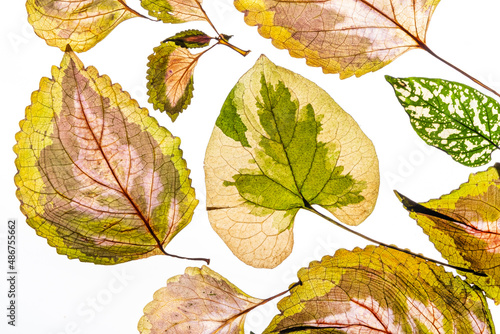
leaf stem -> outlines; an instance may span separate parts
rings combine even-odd
[[[321,217],[339,227],[347,231],[368,241],[391,249],[396,250],[427,261],[440,265],[455,269],[461,271],[471,273],[482,277],[486,277],[485,273],[478,272],[474,270],[460,267],[448,264],[443,262],[428,258],[420,254],[414,253],[406,249],[402,249],[394,245],[390,245],[379,241],[364,235],[347,227],[331,218],[323,214],[315,209],[307,203],[305,209],[316,214]]]
[[[426,44],[422,43],[420,43],[420,47],[426,51],[434,57],[445,64],[457,71],[471,80],[480,86],[494,94],[499,97],[500,97],[500,93],[499,93],[485,84],[483,83],[479,80],[470,75],[458,67],[452,64],[439,56],[429,48]]]
[[[204,261],[208,266],[210,263],[210,259],[206,258],[195,258],[185,257],[173,254],[167,253],[162,247],[161,250],[165,255],[176,258],[180,259],[196,261]]]
[[[220,35],[218,36],[220,37],[216,38],[218,42],[216,43],[219,44],[225,45],[227,46],[244,56],[248,55],[249,52],[250,54],[250,50],[246,51],[239,48],[228,42],[228,41],[224,36]]]

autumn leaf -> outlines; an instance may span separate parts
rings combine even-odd
[[[174,42],[175,45],[185,48],[199,48],[208,46],[210,42],[213,38],[207,35],[203,32],[195,29],[186,30],[166,39],[162,42]]]
[[[193,93],[193,73],[199,58],[205,51],[193,55],[188,49],[178,46],[173,42],[162,43],[162,44],[154,49],[154,53],[148,57],[147,85],[149,98],[149,101],[156,110],[165,111],[174,122],[179,114],[190,104]]]
[[[29,22],[33,27],[37,35],[46,41],[47,45],[58,47],[64,52],[68,43],[74,51],[79,52],[87,51],[103,39],[119,24],[124,21],[141,15],[126,5],[125,0],[96,0],[92,1],[86,0],[27,0],[26,5],[29,16],[28,17]]]
[[[266,330],[264,334],[279,333],[382,333],[475,334],[495,333],[489,309],[480,290],[471,286],[436,265],[395,250],[382,247],[369,246],[364,249],[357,248],[352,251],[340,250],[333,257],[325,256],[321,262],[312,262],[308,268],[303,268],[298,272],[299,284],[291,288],[289,296],[282,299],[278,304],[281,314],[277,315]]]
[[[16,164],[18,171],[15,179],[22,212],[26,215],[28,224],[62,255],[99,264],[112,264],[166,253],[164,248],[180,230],[189,223],[198,202],[179,145],[181,140],[162,127],[117,84],[112,84],[108,76],[100,76],[94,67],[86,68],[73,52],[68,50],[64,55],[60,68],[52,67],[52,79],[42,78],[39,90],[33,93],[31,106],[26,108],[26,119],[20,122],[21,130],[16,136],[17,143],[14,149],[17,155]]]
[[[470,175],[468,183],[461,184],[460,188],[438,199],[433,199],[425,203],[416,203],[400,193],[396,193],[405,207],[434,244],[436,248],[449,263],[460,267],[469,268],[486,275],[485,277],[463,272],[469,282],[475,284],[485,291],[486,295],[491,298],[499,305],[500,302],[500,165],[499,163],[485,171]]]
[[[187,268],[184,275],[175,276],[169,279],[166,286],[155,292],[153,301],[144,308],[144,316],[139,320],[138,329],[141,334],[179,333],[188,334],[209,334],[213,333],[224,334],[244,334],[243,330],[246,314],[250,309],[259,305],[263,300],[252,297],[246,294],[210,268],[204,266],[200,268]]]
[[[166,23],[181,23],[191,21],[208,21],[207,17],[201,5],[202,1],[203,0],[141,0],[142,7],[148,10],[148,14],[161,20]]]
[[[489,162],[491,158],[491,152],[496,149],[500,149],[500,105],[497,101],[468,86],[459,83],[438,79],[414,78],[393,78],[386,75],[386,80],[392,85],[401,104],[409,115],[411,124],[419,136],[428,144],[439,148],[450,154],[454,160],[468,166],[479,166]]]
[[[340,73],[341,79],[354,75],[359,76],[380,69],[410,49],[421,48],[429,51],[425,44],[426,33],[432,15],[440,0],[404,0],[398,1],[390,0],[296,1],[264,0],[236,0],[235,5],[238,10],[245,13],[245,20],[248,25],[257,26],[260,34],[266,38],[271,38],[277,48],[289,50],[291,57],[306,58],[308,66],[322,66],[324,73]]]
[[[372,143],[363,133],[355,121],[337,105],[327,93],[310,81],[269,61],[265,56],[261,56],[252,69],[242,76],[225,101],[208,145],[205,158],[205,167],[207,194],[207,208],[211,225],[236,256],[244,262],[253,266],[271,268],[281,263],[291,253],[293,242],[293,224],[296,213],[302,208],[307,209],[316,204],[325,208],[346,224],[355,225],[360,223],[371,213],[377,197],[379,182],[378,161]]]

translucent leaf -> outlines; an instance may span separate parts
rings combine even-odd
[[[207,19],[206,15],[201,6],[202,0],[141,0],[141,6],[148,10],[148,14],[159,19],[166,23],[181,23],[191,21],[198,21],[196,20],[206,21]]]
[[[379,183],[378,162],[373,145],[352,118],[338,106],[328,94],[312,82],[292,72],[273,64],[265,56],[261,56],[252,69],[242,76],[225,101],[209,142],[205,158],[205,166],[207,193],[207,209],[212,226],[236,256],[246,263],[258,267],[275,267],[291,253],[293,242],[293,221],[298,210],[316,204],[325,208],[343,222],[353,226],[361,223],[372,211],[377,198]]]
[[[60,253],[69,257],[101,264],[112,264],[166,253],[164,248],[176,234],[190,222],[197,201],[179,145],[180,139],[173,136],[143,109],[117,84],[112,84],[108,76],[100,76],[94,67],[85,68],[73,52],[67,50],[59,68],[53,67],[52,71],[53,79],[43,78],[40,83],[40,89],[32,94],[32,104],[26,110],[26,119],[20,122],[21,130],[16,136],[17,144],[14,149],[17,154],[16,165],[19,171],[15,178],[22,211],[27,216],[27,223],[52,246]]]
[[[500,104],[493,99],[470,87],[459,83],[438,79],[414,78],[394,78],[386,76],[387,81],[392,85],[399,101],[409,115],[411,124],[419,136],[428,144],[439,148],[451,155],[454,160],[468,166],[479,166],[489,162],[491,158],[491,152],[500,146]]]
[[[440,0],[360,0],[292,1],[270,0],[236,0],[235,5],[238,10],[245,13],[246,24],[258,26],[259,33],[266,38],[271,38],[276,47],[282,49],[287,48],[293,57],[306,58],[308,66],[322,66],[324,73],[340,73],[341,79],[354,75],[358,76],[380,69],[408,50],[416,48],[425,48],[425,36],[432,15]]]
[[[57,47],[64,51],[68,43],[74,51],[79,52],[87,51],[108,35],[117,25],[126,20],[141,15],[127,6],[124,0],[27,0],[26,6],[29,15],[28,19],[30,23],[34,28],[36,34],[45,40],[48,45]]]
[[[185,48],[197,48],[204,47],[208,46],[212,38],[201,31],[193,29],[189,30],[186,30],[166,39],[164,42],[174,42],[178,46]]]
[[[433,199],[425,203],[416,203],[401,194],[397,194],[412,218],[416,220],[442,255],[450,264],[471,269],[486,274],[486,278],[469,273],[463,273],[469,282],[475,284],[484,290],[489,297],[500,303],[500,179],[499,175],[500,165],[497,164],[486,171],[475,174],[471,174],[468,182],[461,185],[460,188],[438,199]]]
[[[357,248],[352,251],[342,250],[337,251],[334,257],[326,256],[319,262],[312,262],[308,268],[301,269],[298,273],[300,283],[290,289],[290,296],[283,299],[277,304],[281,314],[277,315],[266,330],[264,334],[279,333],[323,333],[378,333],[475,334],[495,333],[490,313],[485,299],[479,289],[473,288],[458,277],[444,271],[442,267],[398,251],[381,247],[368,246],[365,250]]]
[[[243,328],[246,315],[249,309],[258,305],[262,300],[254,298],[246,294],[221,276],[204,265],[202,268],[187,268],[184,275],[180,275],[169,279],[166,286],[155,292],[153,301],[144,308],[144,315],[139,322],[138,329],[141,334],[167,334],[171,333],[194,334],[244,334]]]
[[[193,93],[193,73],[198,60],[201,53],[193,54],[187,49],[178,46],[173,42],[162,43],[162,44],[154,49],[154,53],[148,57],[147,85],[148,89],[149,101],[156,110],[165,111],[174,122],[179,114],[190,104]]]

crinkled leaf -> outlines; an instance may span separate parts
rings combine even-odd
[[[149,61],[147,74],[148,84],[147,82],[149,101],[155,109],[166,112],[174,122],[179,114],[190,104],[193,93],[193,73],[199,57],[202,54],[192,54],[188,49],[177,46],[174,42],[161,43],[162,44],[154,49],[154,53],[148,57]]]
[[[242,76],[225,101],[209,142],[205,158],[205,166],[207,193],[207,208],[212,226],[236,256],[246,263],[258,267],[275,267],[290,254],[293,243],[293,221],[298,210],[316,204],[325,208],[343,222],[352,225],[358,225],[371,213],[378,193],[379,179],[378,162],[373,145],[352,118],[338,106],[328,94],[312,82],[292,72],[273,64],[265,56],[261,56],[252,69]]]
[[[177,233],[190,222],[197,201],[179,145],[180,139],[173,136],[143,109],[117,84],[112,84],[108,76],[100,76],[94,67],[85,68],[74,52],[68,51],[64,55],[60,68],[52,67],[53,79],[42,78],[39,90],[33,93],[31,106],[26,108],[26,119],[20,122],[21,130],[16,136],[17,144],[14,149],[17,154],[16,165],[19,171],[15,178],[22,211],[27,216],[27,222],[59,252],[69,257],[101,264],[113,264],[165,253],[164,248]]]
[[[266,38],[271,38],[275,46],[281,49],[286,48],[293,57],[305,58],[309,66],[322,66],[324,73],[339,73],[342,79],[353,75],[360,76],[366,73],[380,69],[408,50],[416,48],[425,48],[425,36],[432,15],[440,0],[359,0],[291,1],[269,0],[236,0],[235,5],[238,10],[245,13],[245,22],[252,26],[257,25],[259,33]]]
[[[167,334],[171,333],[194,334],[244,334],[243,330],[246,313],[249,309],[258,305],[262,300],[249,296],[232,284],[226,279],[204,265],[202,268],[187,268],[184,275],[175,276],[169,279],[166,286],[155,292],[153,301],[144,308],[144,315],[139,322],[138,329],[141,334]]]
[[[486,278],[469,273],[463,273],[469,282],[475,284],[484,290],[488,297],[494,299],[496,304],[500,303],[500,179],[499,175],[500,165],[498,164],[486,171],[475,174],[471,174],[468,182],[461,185],[460,188],[438,199],[433,199],[425,203],[417,203],[398,193],[399,198],[412,217],[429,237],[441,254],[452,265],[469,269],[486,274]]]
[[[199,48],[208,46],[212,38],[203,32],[199,30],[192,29],[190,30],[186,30],[166,39],[164,42],[174,42],[178,46],[185,48]]]
[[[181,23],[191,21],[198,21],[196,20],[206,21],[207,18],[201,6],[202,0],[141,0],[142,7],[146,9],[150,15],[159,19],[166,23]]]
[[[48,45],[57,47],[64,51],[68,43],[74,51],[79,52],[87,51],[108,35],[117,25],[126,20],[141,15],[127,6],[124,0],[46,0],[27,0],[26,5],[29,16],[28,19],[30,23],[34,28],[36,34],[45,40]]]
[[[399,101],[409,115],[411,124],[419,136],[428,144],[439,148],[450,154],[454,160],[468,166],[479,166],[491,161],[491,152],[500,146],[500,105],[497,101],[468,86],[459,83],[438,79],[414,78],[394,78],[386,76],[387,81],[392,85]]]
[[[380,333],[475,334],[495,333],[490,313],[485,299],[479,289],[473,288],[458,277],[444,271],[443,268],[402,252],[382,247],[368,246],[365,250],[357,248],[352,251],[342,250],[337,251],[334,257],[326,256],[319,262],[312,262],[308,268],[301,269],[298,273],[300,284],[291,288],[289,296],[284,298],[277,304],[281,313],[275,317],[264,333],[319,333]]]

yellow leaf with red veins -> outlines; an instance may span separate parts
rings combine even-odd
[[[264,301],[249,296],[210,268],[204,266],[200,269],[190,267],[186,269],[185,274],[173,277],[168,280],[166,286],[155,292],[153,301],[144,308],[144,315],[139,322],[138,327],[140,334],[167,334],[171,333],[194,334],[244,334],[243,328],[246,315],[249,310],[257,306]]]
[[[45,40],[48,45],[57,47],[64,51],[68,43],[72,49],[77,52],[83,52],[88,50],[94,46],[103,39],[119,24],[124,21],[141,15],[126,5],[125,0],[28,0],[26,4],[27,10],[29,15],[28,20],[33,27],[37,35]]]
[[[325,73],[340,73],[341,79],[354,75],[359,76],[380,69],[408,50],[418,48],[426,48],[425,43],[426,32],[432,15],[440,0],[336,0],[316,1],[312,0],[300,1],[265,0],[236,0],[235,5],[238,10],[245,13],[245,20],[247,24],[258,27],[258,31],[263,37],[272,39],[275,47],[288,50],[293,57],[306,58],[308,65],[322,67]]]
[[[471,273],[463,273],[469,282],[478,286],[485,291],[486,295],[491,298],[498,304],[500,303],[500,166],[499,163],[485,171],[470,175],[469,181],[461,185],[460,188],[438,199],[433,199],[425,203],[417,203],[401,194],[396,193],[405,207],[441,253],[444,258],[452,265],[471,269],[477,272],[484,273],[485,278]]]
[[[71,50],[64,54],[60,67],[52,67],[52,79],[43,78],[40,83],[40,89],[32,94],[32,103],[26,110],[26,119],[20,122],[21,130],[16,136],[17,144],[14,149],[17,154],[16,165],[19,171],[15,178],[22,212],[26,215],[28,224],[62,255],[99,264],[112,264],[166,253],[164,249],[176,234],[189,223],[197,203],[182,152],[179,148],[180,140],[162,127],[117,84],[112,84],[108,76],[100,76],[94,67],[86,68]]]

